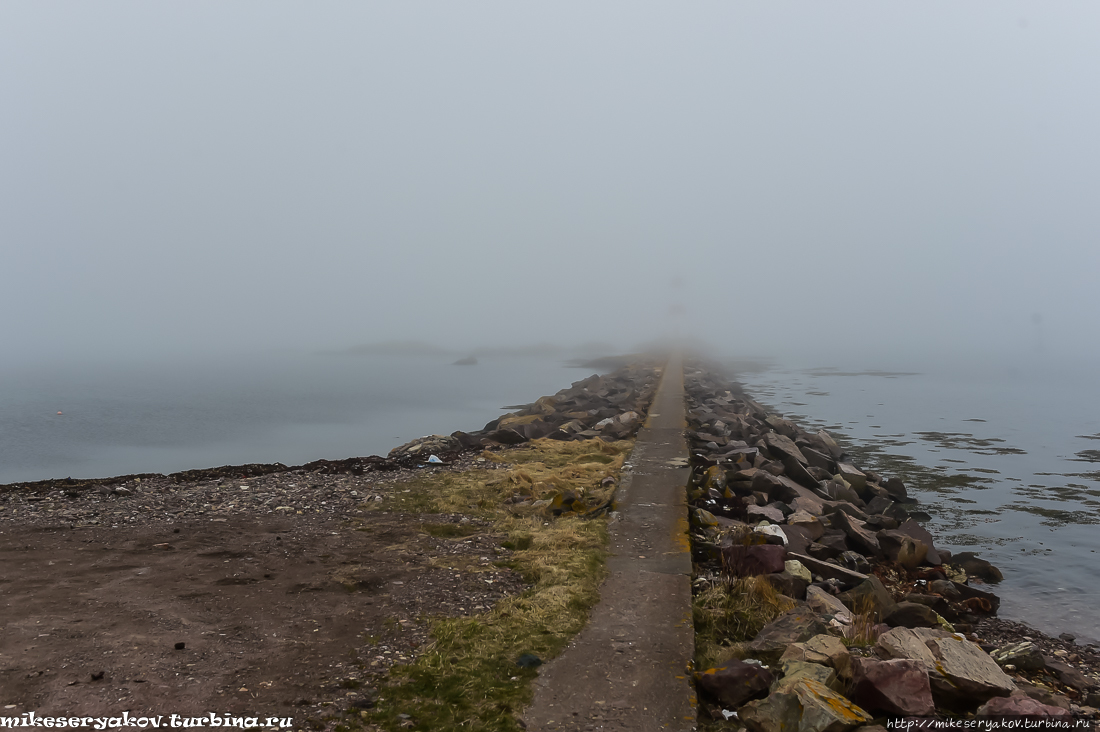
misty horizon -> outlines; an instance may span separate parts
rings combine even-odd
[[[7,103],[0,119],[0,220],[4,221],[3,362],[31,364],[59,359],[121,360],[153,354],[244,352],[288,346],[315,352],[395,340],[420,340],[450,349],[605,341],[620,349],[678,333],[742,354],[832,358],[1042,355],[1053,360],[1096,358],[1091,319],[1098,310],[1097,130],[1100,10],[1087,3],[1015,3],[990,5],[666,6],[651,4],[450,6],[241,4],[7,3],[0,10],[0,87]]]

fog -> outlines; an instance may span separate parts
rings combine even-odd
[[[271,349],[333,350],[387,340],[418,340],[449,348],[599,341],[621,348],[676,333],[707,339],[737,354],[859,357],[1041,353],[1054,359],[1096,355],[1094,316],[1100,305],[1100,177],[1100,7],[1092,3],[540,3],[4,3],[0,7],[0,178],[2,359],[22,363]]]

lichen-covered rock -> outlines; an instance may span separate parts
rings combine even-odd
[[[773,692],[784,688],[804,679],[809,679],[822,684],[831,690],[841,693],[842,689],[836,671],[820,663],[798,660],[781,661],[782,677],[772,685]]]
[[[809,679],[801,679],[774,692],[765,699],[748,703],[739,712],[740,720],[753,732],[846,732],[871,720],[870,715],[843,696],[816,681]]]
[[[803,580],[808,584],[812,581],[812,576],[808,569],[800,562],[796,560],[785,560],[784,565],[785,571],[793,576]]]
[[[791,644],[778,661],[782,664],[785,662],[800,661],[828,666],[834,669],[841,678],[851,678],[851,656],[846,646],[837,637],[826,634],[820,634],[804,642]]]
[[[1001,666],[1012,665],[1018,670],[1026,671],[1039,670],[1045,667],[1043,656],[1039,648],[1033,642],[1025,641],[1005,646],[990,652],[990,656]]]
[[[705,693],[727,708],[736,709],[749,700],[766,695],[774,679],[773,673],[758,665],[746,663],[735,659],[727,662],[721,666],[695,674],[695,680],[698,687]]]

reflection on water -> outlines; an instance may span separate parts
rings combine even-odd
[[[1100,439],[1100,392],[1091,376],[1072,379],[953,373],[942,370],[914,372],[829,368],[798,369],[774,366],[771,370],[738,376],[753,397],[807,427],[828,429],[847,447],[857,463],[884,475],[901,477],[930,519],[928,526],[940,544],[953,551],[976,550],[1003,570],[1006,579],[1000,586],[1003,616],[1027,622],[1049,632],[1073,631],[1080,639],[1100,641],[1100,566],[1097,562],[1100,539],[1092,525],[1100,523],[1100,471],[1081,471],[1082,463],[1100,463],[1100,452],[1086,442]]]

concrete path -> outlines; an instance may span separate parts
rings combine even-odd
[[[696,729],[695,698],[688,667],[694,653],[690,582],[691,571],[686,490],[689,477],[682,364],[675,356],[666,367],[645,426],[640,430],[617,494],[618,517],[610,523],[610,575],[601,588],[601,597],[588,624],[560,656],[542,668],[536,684],[534,702],[523,717],[528,730],[609,730],[637,732]]]

